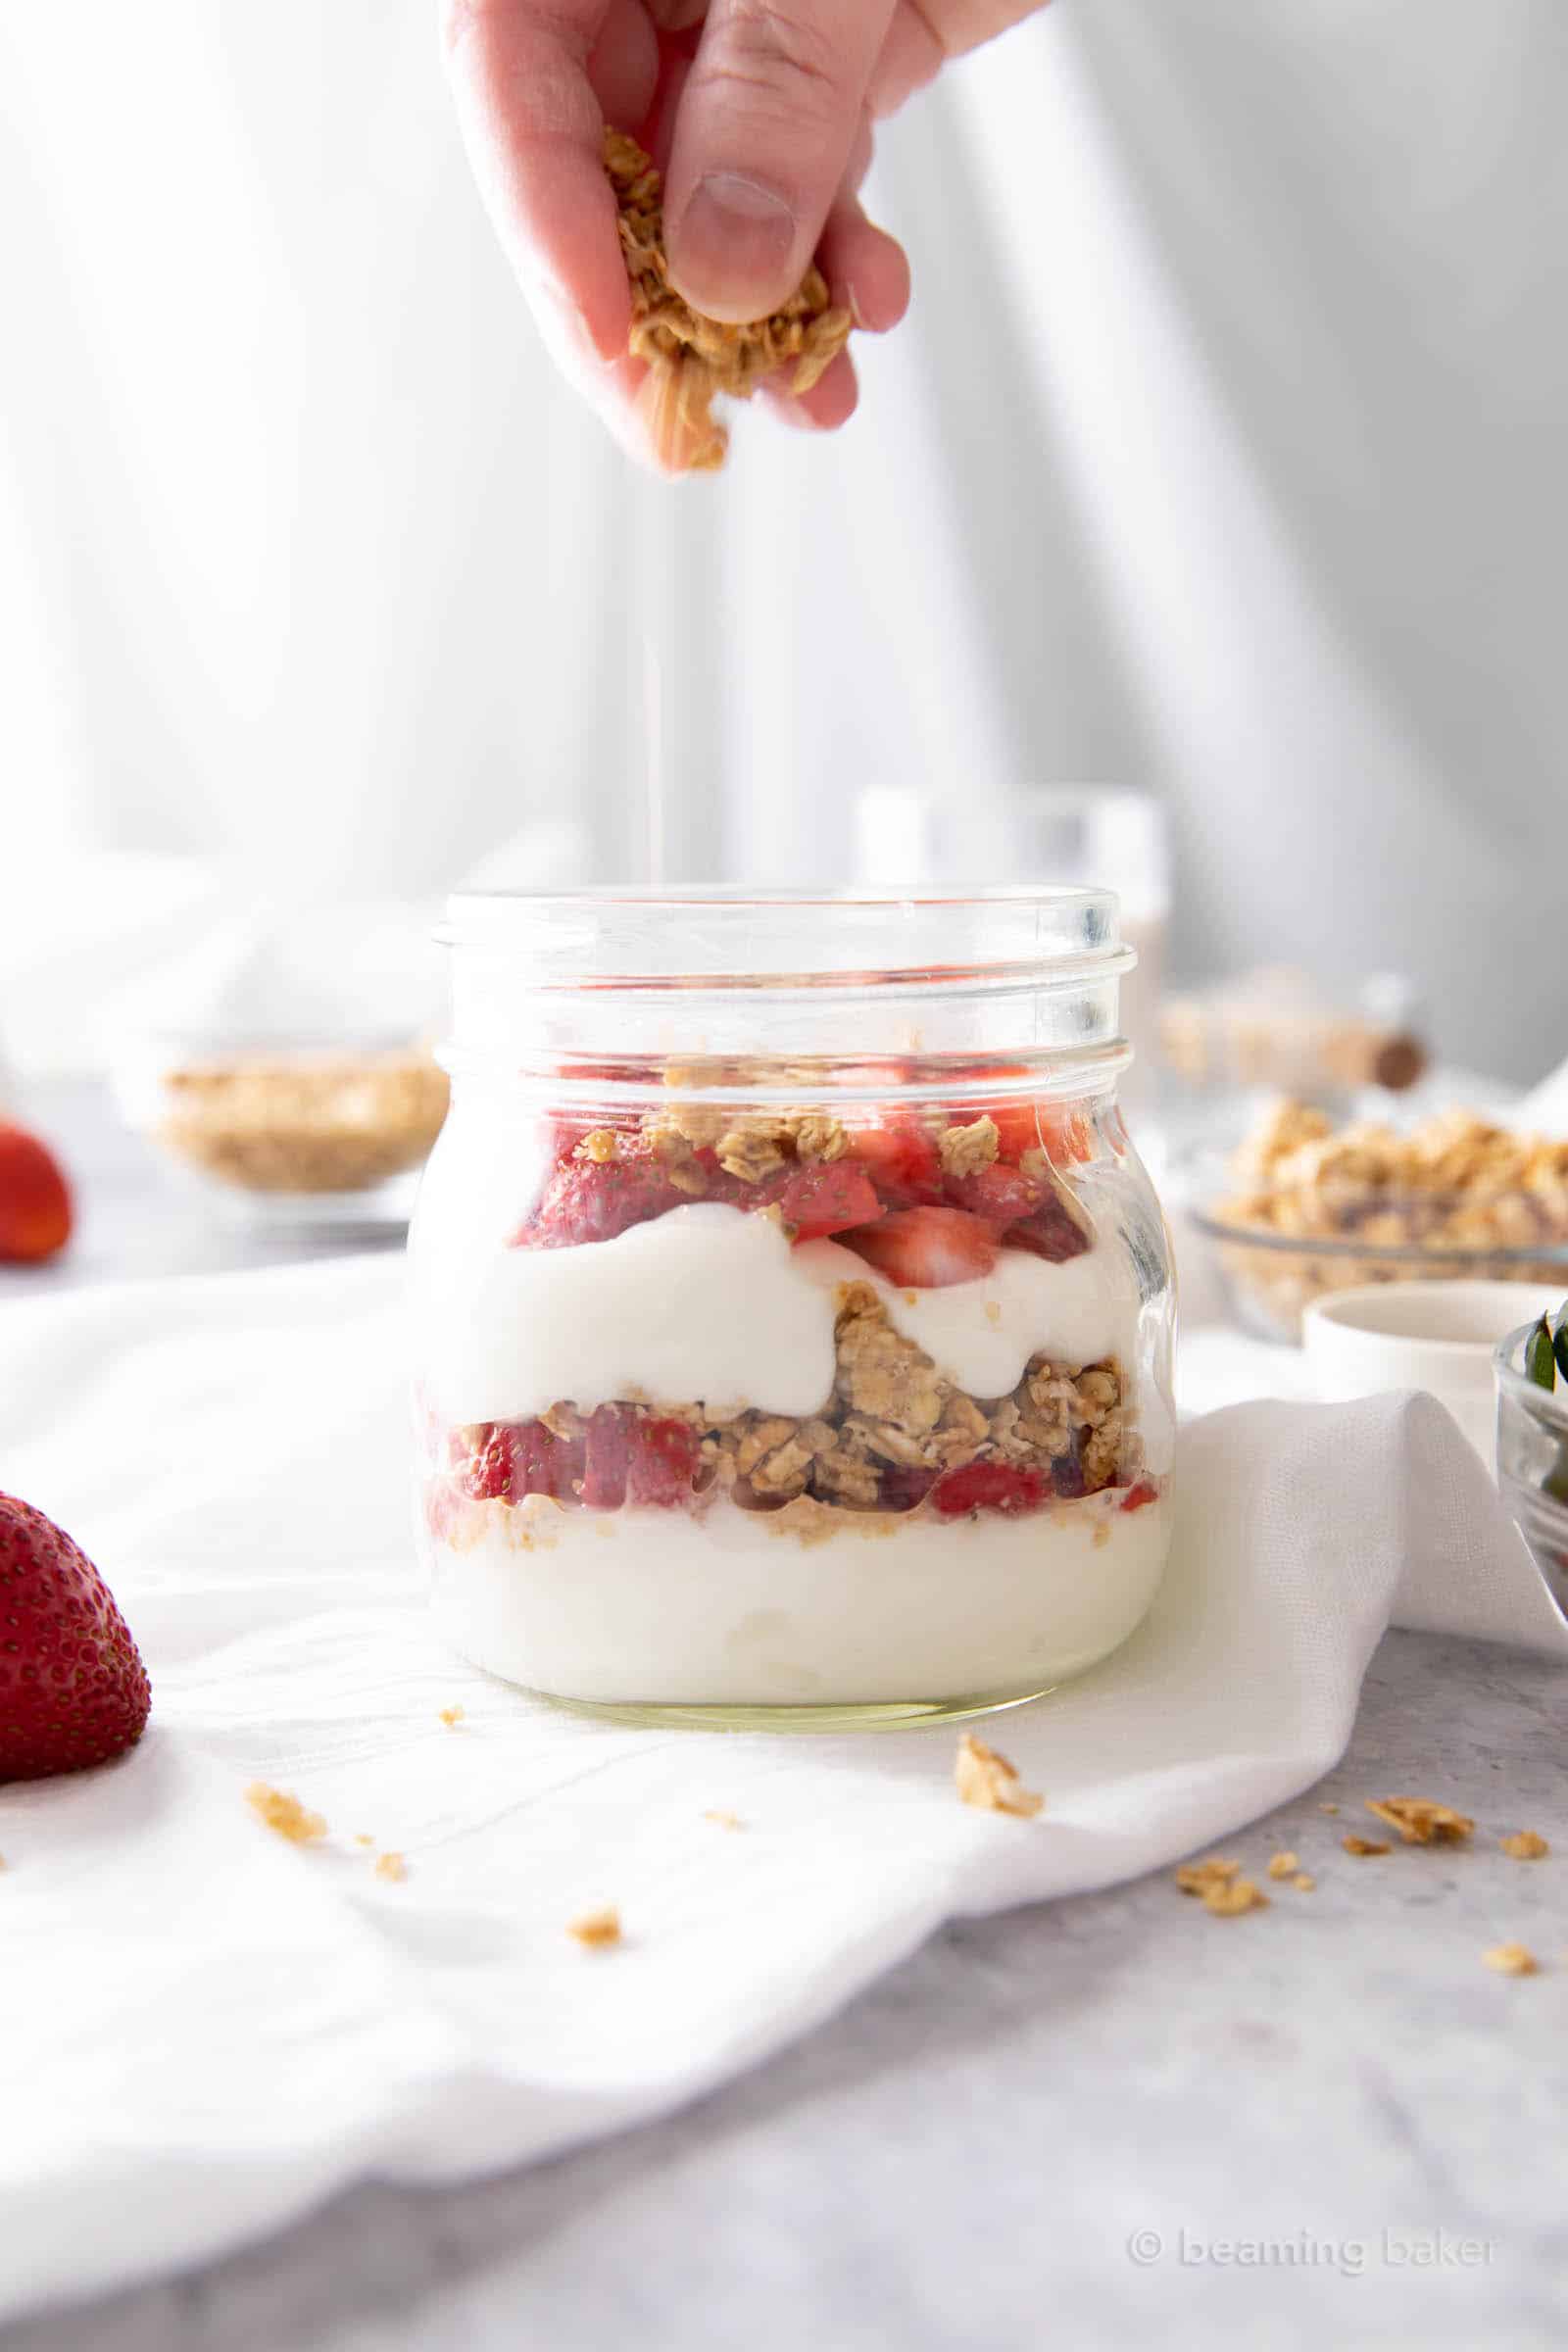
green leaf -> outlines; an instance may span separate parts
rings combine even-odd
[[[1553,1338],[1548,1318],[1544,1313],[1538,1324],[1533,1327],[1525,1343],[1523,1366],[1526,1378],[1547,1391],[1554,1389],[1556,1366]]]

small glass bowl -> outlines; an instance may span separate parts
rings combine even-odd
[[[1524,1347],[1536,1324],[1521,1325],[1498,1345],[1494,1358],[1497,1388],[1496,1456],[1499,1490],[1560,1604],[1568,1608],[1568,1386],[1547,1391],[1526,1377],[1523,1367]]]
[[[1181,1163],[1172,1190],[1194,1230],[1202,1238],[1222,1279],[1228,1303],[1237,1321],[1264,1338],[1297,1345],[1306,1305],[1327,1294],[1374,1285],[1425,1281],[1530,1282],[1568,1289],[1568,1232],[1559,1241],[1534,1240],[1521,1246],[1396,1245],[1354,1228],[1329,1235],[1296,1235],[1240,1220],[1226,1206],[1238,1190],[1224,1154],[1206,1152]],[[1427,1204],[1380,1192],[1365,1199],[1364,1215],[1413,1222]],[[1356,1215],[1358,1204],[1347,1196],[1338,1205],[1348,1219]]]
[[[115,1093],[125,1121],[197,1182],[215,1209],[270,1228],[396,1233],[408,1225],[418,1174],[446,1118],[447,1077],[424,1049],[403,1036],[362,1034],[327,1043],[316,1038],[205,1035],[152,1039],[122,1054],[115,1072]]]

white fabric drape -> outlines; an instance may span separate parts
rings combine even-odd
[[[1403,965],[1430,989],[1446,1053],[1526,1078],[1562,1050],[1555,917],[1568,855],[1564,613],[1568,27],[1559,0],[1065,0],[958,71],[886,132],[872,194],[912,251],[917,295],[907,326],[863,354],[863,412],[831,446],[745,422],[726,477],[673,488],[636,477],[550,373],[477,206],[449,115],[428,1],[57,0],[0,12],[0,215],[8,222],[0,404],[0,872],[23,885],[26,918],[0,941],[0,1017],[24,1061],[85,1048],[105,993],[241,886],[429,896],[541,819],[580,821],[544,860],[554,874],[639,870],[647,649],[662,682],[669,869],[696,877],[832,878],[851,863],[847,797],[861,785],[911,784],[983,811],[1023,782],[1101,777],[1153,786],[1171,803],[1180,853],[1176,954],[1188,969],[1295,955],[1332,969]]]

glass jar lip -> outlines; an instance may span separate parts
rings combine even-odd
[[[1500,1341],[1494,1351],[1494,1361],[1499,1393],[1540,1422],[1547,1423],[1568,1438],[1568,1390],[1546,1390],[1529,1379],[1523,1368],[1524,1344],[1537,1327],[1537,1321],[1519,1326]]]
[[[661,886],[607,884],[568,891],[500,890],[453,893],[434,938],[446,947],[514,958],[545,986],[645,984],[684,987],[818,989],[887,985],[962,988],[1105,979],[1131,968],[1136,955],[1121,942],[1117,894],[1107,889],[1007,885],[961,891],[806,885],[776,888],[728,883]]]

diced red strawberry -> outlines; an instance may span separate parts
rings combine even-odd
[[[667,1167],[644,1138],[625,1138],[613,1159],[602,1163],[568,1157],[548,1179],[536,1207],[513,1240],[513,1247],[557,1248],[608,1240],[693,1198],[671,1183]]]
[[[936,1138],[913,1117],[891,1113],[881,1122],[852,1129],[849,1155],[867,1171],[885,1204],[895,1207],[939,1203],[943,1196],[942,1172]]]
[[[997,1245],[990,1227],[961,1209],[946,1206],[919,1206],[888,1213],[880,1222],[842,1236],[845,1244],[897,1285],[917,1289],[943,1287],[982,1278],[991,1272],[997,1260]]]
[[[954,1109],[949,1123],[967,1124],[987,1114],[999,1129],[999,1158],[1015,1165],[1027,1151],[1042,1149],[1053,1163],[1061,1167],[1090,1158],[1094,1149],[1093,1118],[1086,1105],[1017,1096]],[[1000,1067],[995,1076],[1026,1078],[1030,1074],[1021,1064]]]
[[[1050,1496],[1051,1489],[1045,1477],[1037,1469],[995,1461],[975,1461],[942,1475],[931,1494],[932,1506],[942,1515],[955,1517],[981,1509],[1015,1515],[1039,1508]]]
[[[517,1426],[514,1436],[513,1500],[519,1500],[529,1494],[552,1496],[565,1507],[576,1507],[580,1498],[578,1490],[585,1473],[585,1446],[582,1437],[572,1440],[558,1438],[542,1421],[534,1420]]]
[[[1006,1228],[1003,1236],[1004,1246],[1026,1250],[1054,1263],[1062,1263],[1088,1250],[1092,1246],[1089,1236],[1054,1192],[1049,1190],[1039,1207],[1028,1217]]]
[[[833,1163],[810,1162],[800,1164],[768,1182],[766,1199],[758,1205],[776,1204],[785,1220],[796,1229],[796,1238],[802,1241],[820,1238],[869,1223],[883,1215],[883,1205],[863,1169],[845,1160]]]
[[[627,1503],[672,1508],[689,1500],[699,1461],[699,1440],[695,1430],[672,1417],[642,1420],[631,1431],[625,1490]]]
[[[889,1464],[882,1470],[879,1488],[879,1507],[894,1510],[913,1509],[930,1493],[938,1477],[936,1472],[916,1467]]]
[[[514,1468],[514,1426],[486,1422],[466,1433],[455,1448],[458,1455],[457,1478],[462,1492],[474,1500],[508,1499],[512,1496]]]
[[[1159,1489],[1152,1482],[1142,1479],[1129,1490],[1120,1505],[1121,1510],[1129,1512],[1157,1501],[1159,1497]]]
[[[598,1407],[588,1422],[581,1498],[584,1507],[602,1510],[617,1510],[625,1499],[630,1452],[630,1433],[635,1417],[627,1407],[612,1403]]]
[[[1041,1204],[1049,1189],[1045,1179],[1026,1175],[1018,1168],[1000,1161],[970,1174],[947,1179],[948,1197],[955,1204],[1001,1227],[1030,1216]]]

